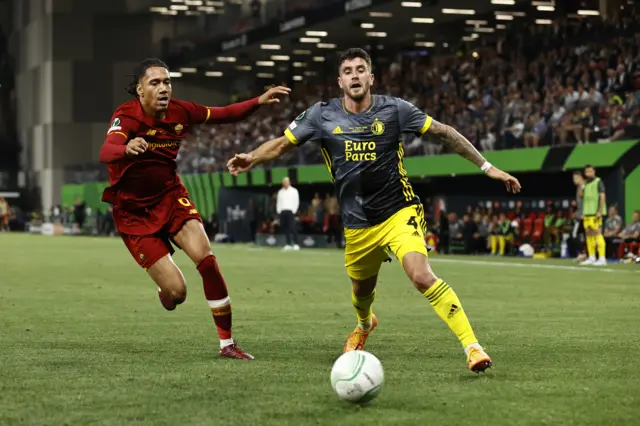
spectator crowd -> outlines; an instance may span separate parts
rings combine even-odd
[[[550,25],[517,26],[516,32],[507,30],[495,45],[486,46],[468,54],[443,57],[398,54],[387,58],[385,66],[374,67],[376,92],[401,97],[414,104],[438,120],[453,126],[464,135],[481,151],[571,144],[612,142],[620,139],[640,137],[640,49],[640,27],[633,6],[619,16],[605,22],[599,17],[559,20]],[[293,118],[314,102],[341,95],[332,74],[325,85],[296,85],[291,100],[286,100],[277,108],[264,109],[242,122],[227,125],[201,126],[183,145],[179,159],[179,171],[185,173],[221,171],[233,153],[251,150],[268,140],[279,136]],[[279,159],[279,165],[315,164],[323,161],[318,148],[309,143]],[[426,137],[408,136],[404,142],[406,155],[438,155],[444,150],[439,143]]]

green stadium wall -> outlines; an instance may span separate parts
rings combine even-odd
[[[488,152],[484,154],[487,160],[498,167],[510,173],[567,171],[581,168],[586,164],[591,164],[597,167],[623,167],[625,175],[625,217],[628,222],[633,211],[640,209],[640,141],[619,141],[603,144],[590,144],[556,148],[544,147]],[[325,165],[311,165],[290,168],[280,167],[264,170],[255,170],[234,178],[228,173],[216,173],[180,175],[195,205],[203,217],[209,217],[216,212],[218,189],[223,186],[241,187],[278,185],[284,176],[289,176],[298,184],[330,183],[331,180]],[[481,174],[480,170],[471,163],[455,154],[405,158],[404,163],[409,177],[434,177]],[[107,182],[94,182],[83,184],[65,184],[62,189],[62,202],[64,206],[71,206],[79,196],[91,207],[102,211],[106,210],[106,204],[100,201],[102,190],[107,186]]]

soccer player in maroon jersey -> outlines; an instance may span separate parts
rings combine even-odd
[[[113,205],[113,215],[116,226],[126,246],[139,265],[144,268],[157,285],[161,304],[168,310],[173,310],[186,299],[186,285],[184,276],[171,257],[174,252],[171,242],[182,249],[196,265],[203,280],[204,292],[215,322],[220,340],[220,356],[248,360],[254,357],[238,347],[231,334],[231,306],[226,284],[212,251],[200,217],[177,173],[176,158],[182,141],[193,126],[204,123],[229,123],[242,120],[257,110],[260,105],[278,103],[278,96],[288,95],[291,89],[275,86],[259,97],[224,107],[208,107],[171,98],[172,89],[168,66],[158,59],[147,59],[139,64],[134,73],[134,80],[127,90],[136,98],[119,106],[111,118],[111,124],[100,152],[100,161],[108,165],[110,185],[103,193],[102,200]]]

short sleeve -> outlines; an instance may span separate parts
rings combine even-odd
[[[295,145],[301,145],[308,141],[319,140],[321,137],[321,103],[316,103],[305,111],[295,118],[285,130],[284,134],[291,143]]]
[[[603,181],[601,180],[599,180],[598,185],[598,192],[600,193],[604,193],[605,191],[605,186]]]
[[[211,115],[211,111],[209,107],[199,104],[192,102],[185,101],[181,101],[181,103],[188,112],[190,119],[190,124],[203,124],[209,119]]]
[[[423,112],[412,104],[402,99],[398,99],[398,110],[400,129],[402,133],[411,133],[419,135],[423,135],[429,128],[432,122],[432,117]]]
[[[109,129],[107,131],[106,136],[108,137],[114,135],[121,135],[125,137],[125,141],[131,139],[139,126],[137,121],[129,116],[124,114],[119,111],[117,111],[112,117]]]

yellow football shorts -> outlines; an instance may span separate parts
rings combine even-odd
[[[425,241],[426,226],[422,205],[413,205],[400,210],[384,222],[371,227],[359,229],[345,229],[345,264],[349,277],[358,280],[364,280],[377,274],[382,263],[389,258],[388,250],[392,251],[401,263],[405,255],[410,252],[418,252],[428,256],[428,252]]]
[[[602,217],[592,216],[585,216],[583,219],[583,225],[585,229],[589,229],[600,230],[602,227]]]

